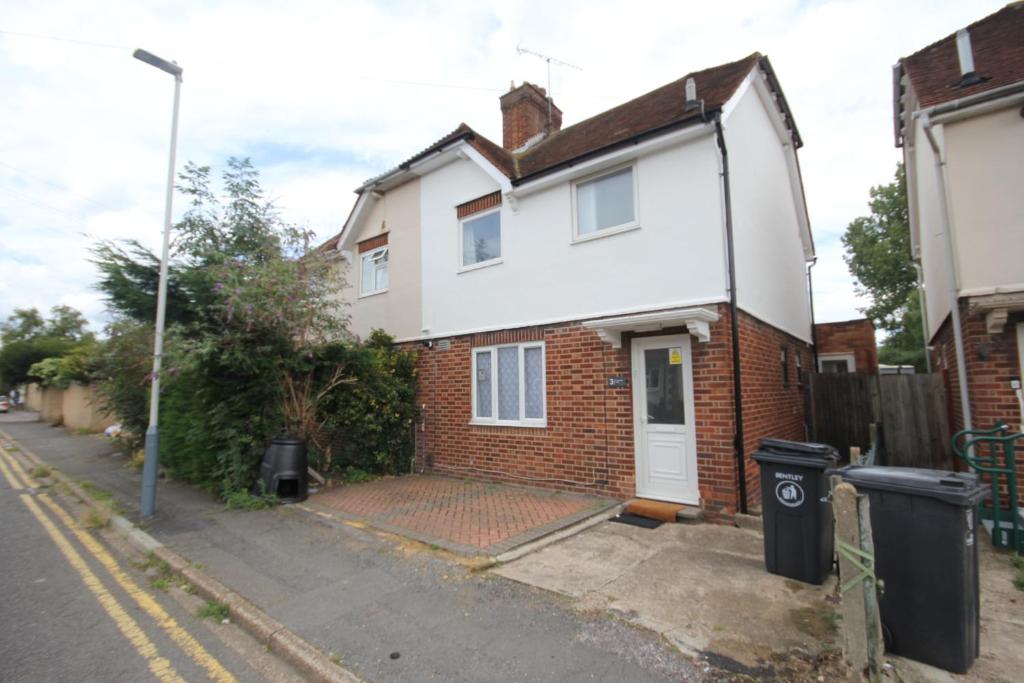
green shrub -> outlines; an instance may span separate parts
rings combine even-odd
[[[375,331],[365,343],[354,342],[345,330],[347,316],[336,294],[344,284],[344,267],[326,250],[310,246],[312,234],[284,222],[264,193],[250,160],[231,158],[221,176],[220,199],[209,167],[186,163],[178,187],[192,204],[176,227],[168,284],[168,326],[161,377],[160,460],[168,474],[211,490],[226,499],[248,506],[247,493],[271,438],[286,431],[307,441],[313,464],[326,474],[352,468],[371,473],[404,472],[412,456],[415,415],[415,354],[396,347],[388,335]],[[102,394],[139,447],[147,426],[152,342],[151,330],[160,259],[140,244],[101,242],[92,250],[101,276],[99,287],[119,321],[111,326],[98,363]]]
[[[228,509],[245,510],[257,510],[266,509],[277,505],[278,501],[277,496],[272,494],[254,495],[246,490],[237,490],[229,492],[224,496],[225,506]]]
[[[416,353],[396,347],[389,336],[377,329],[364,344],[346,346],[345,360],[350,375],[355,381],[330,395],[324,403],[323,410],[330,418],[331,443],[333,448],[331,470],[341,471],[351,468],[377,474],[395,474],[407,470],[413,454],[414,442],[414,427],[417,416],[416,401]]]
[[[152,368],[153,338],[153,324],[123,318],[107,327],[108,337],[101,346],[97,356],[94,374],[98,380],[97,389],[102,398],[104,411],[119,421],[122,427],[117,446],[128,453],[142,448],[144,435],[148,424],[149,390],[149,379]]]

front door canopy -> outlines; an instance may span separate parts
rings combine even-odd
[[[710,324],[719,321],[718,313],[707,308],[696,307],[692,308],[679,308],[647,313],[640,313],[583,322],[583,327],[597,332],[601,339],[615,348],[622,348],[621,336],[623,332],[648,332],[677,327],[684,327],[701,342],[708,342],[710,338]]]

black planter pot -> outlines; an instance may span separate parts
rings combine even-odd
[[[281,502],[292,503],[304,501],[308,496],[308,461],[306,444],[302,441],[288,436],[274,437],[265,453],[260,468],[260,478],[264,493],[276,495]]]

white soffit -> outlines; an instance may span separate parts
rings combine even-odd
[[[602,340],[616,348],[622,348],[621,338],[622,332],[645,332],[656,331],[668,328],[686,326],[689,332],[701,342],[708,342],[710,338],[710,324],[719,321],[719,314],[711,309],[697,307],[672,309],[648,313],[642,313],[582,322],[582,327],[596,331]]]

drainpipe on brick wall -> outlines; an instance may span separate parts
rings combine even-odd
[[[813,292],[813,282],[811,270],[817,263],[819,257],[815,256],[807,263],[806,273],[810,310],[813,359],[813,371],[817,373],[818,365],[818,345],[815,318]]]
[[[733,371],[733,380],[735,424],[734,448],[738,471],[739,512],[744,514],[748,513],[746,482],[744,432],[742,400],[742,387],[736,283],[731,198],[729,175],[728,156],[721,119],[721,113],[715,115],[716,136],[721,158],[721,175],[723,189],[727,254]]]
[[[963,429],[968,430],[972,429],[972,423],[961,322],[959,307],[959,280],[956,265],[952,233],[952,221],[949,211],[944,154],[936,140],[932,128],[933,124],[928,113],[924,112],[920,117],[923,130],[935,156],[935,168],[939,189],[940,200],[939,202],[945,236],[945,243],[950,273],[950,292],[952,321],[961,406],[964,422]]]

